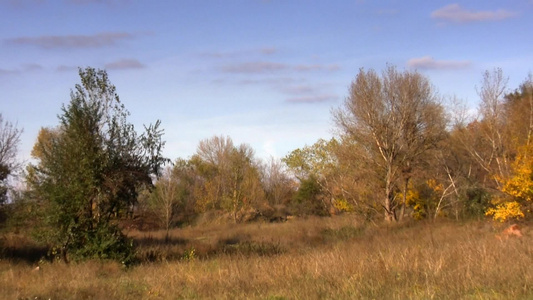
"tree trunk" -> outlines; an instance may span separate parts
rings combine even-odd
[[[407,194],[410,177],[407,177],[405,181],[403,192],[403,197],[402,202],[403,202],[400,210],[399,221],[402,221],[404,217],[407,204]]]
[[[385,211],[385,220],[388,222],[397,221],[396,215],[395,212],[395,207],[393,201],[393,193],[392,172],[390,168],[389,168],[386,179],[385,186],[385,191],[386,193],[383,206]]]
[[[385,213],[385,219],[388,223],[389,222],[397,221],[397,217],[395,212],[395,208],[390,194],[388,191],[386,198],[385,199],[384,207]]]

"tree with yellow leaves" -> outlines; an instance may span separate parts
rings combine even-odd
[[[507,178],[497,178],[501,183],[501,191],[505,196],[495,198],[493,202],[495,206],[487,210],[486,215],[491,215],[496,220],[503,222],[509,219],[525,218],[524,210],[529,213],[527,206],[531,205],[533,198],[533,146],[527,145],[521,148],[515,160],[511,165],[512,175]]]

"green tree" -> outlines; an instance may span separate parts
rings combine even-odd
[[[339,177],[341,171],[336,154],[336,150],[338,146],[338,141],[334,139],[328,140],[320,139],[312,145],[297,149],[288,154],[282,161],[286,164],[288,168],[300,182],[300,187],[293,200],[299,204],[305,201],[316,209],[306,210],[308,212],[315,212],[322,215],[335,211],[336,200],[339,196],[341,175]],[[305,199],[306,194],[311,197]],[[313,202],[319,201],[318,204]]]
[[[60,125],[54,129],[43,129],[32,153],[38,163],[29,166],[28,180],[34,193],[44,202],[47,209],[47,237],[53,251],[62,253],[64,259],[101,258],[116,259],[125,262],[130,258],[132,248],[130,243],[118,228],[116,220],[127,212],[136,201],[139,186],[152,184],[152,176],[158,176],[162,166],[167,160],[161,154],[164,143],[161,138],[163,133],[159,128],[160,122],[145,128],[145,132],[138,136],[132,124],[127,122],[128,112],[120,101],[115,88],[110,82],[106,71],[87,68],[79,70],[81,81],[71,93],[70,103],[62,108],[62,113],[59,117]]]

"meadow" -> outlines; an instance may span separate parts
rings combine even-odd
[[[91,261],[68,264],[39,259],[40,248],[23,237],[12,234],[2,236],[3,253],[0,263],[0,298],[7,299],[533,299],[533,250],[532,235],[527,224],[523,226],[523,237],[500,240],[495,236],[505,227],[488,221],[472,221],[461,223],[448,221],[430,222],[408,222],[400,224],[380,224],[358,221],[351,214],[324,218],[313,217],[280,223],[210,224],[171,230],[169,239],[165,241],[165,232],[159,231],[144,232],[133,230],[126,232],[137,244],[137,264],[126,268],[119,263],[108,261]]]

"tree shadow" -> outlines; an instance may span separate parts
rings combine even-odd
[[[170,246],[179,245],[185,245],[190,241],[187,239],[176,237],[170,237],[167,239],[163,238],[165,237],[160,238],[148,236],[148,237],[135,238],[133,239],[136,246],[143,247],[157,246],[164,245],[172,245]]]
[[[30,264],[34,264],[43,258],[47,256],[48,248],[40,246],[26,246],[22,247],[6,247],[0,249],[0,259],[4,259],[9,260],[15,262],[25,262]]]

